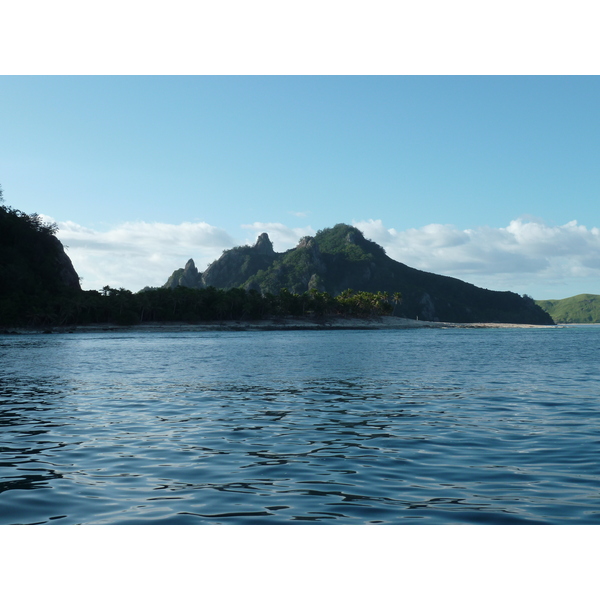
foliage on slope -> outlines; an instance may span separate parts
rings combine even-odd
[[[9,322],[36,311],[39,306],[46,303],[50,298],[80,290],[79,279],[59,240],[55,237],[56,225],[44,223],[38,214],[27,214],[0,203],[0,321]],[[0,190],[0,201],[3,201],[1,189]]]
[[[560,323],[600,323],[600,295],[585,294],[581,294],[560,300],[539,300],[535,302],[552,317],[555,322]]]
[[[463,322],[499,322],[552,324],[552,319],[530,297],[524,297],[512,292],[499,292],[483,289],[457,279],[417,270],[389,258],[379,245],[366,239],[358,229],[344,224],[339,224],[334,227],[320,231],[314,238],[304,238],[297,248],[274,260],[272,266],[239,285],[249,286],[264,292],[273,292],[283,287],[299,292],[315,287],[334,296],[349,288],[370,292],[382,291],[389,294],[398,293],[402,294],[402,302],[393,310],[396,316],[436,321]]]

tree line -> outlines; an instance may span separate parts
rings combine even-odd
[[[241,288],[219,289],[212,287],[201,289],[178,287],[174,289],[162,288],[153,288],[134,293],[123,288],[116,289],[106,285],[101,291],[87,291],[65,290],[61,293],[43,293],[34,295],[18,294],[0,298],[0,326],[46,327],[107,323],[131,325],[155,321],[178,321],[189,322],[208,321],[253,320],[291,316],[320,318],[337,316],[350,317],[377,317],[392,314],[394,305],[401,301],[400,294],[389,295],[381,292],[372,293],[347,290],[335,297],[325,292],[313,290],[299,294],[290,292],[284,288],[277,294],[265,293]]]

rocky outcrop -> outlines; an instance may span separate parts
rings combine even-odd
[[[70,259],[66,253],[63,245],[57,238],[51,238],[50,244],[54,246],[54,260],[56,267],[56,272],[59,280],[65,287],[77,290],[81,290],[80,279]]]
[[[436,316],[436,312],[435,307],[431,298],[429,294],[425,292],[422,297],[420,301],[421,310],[420,311],[421,318],[428,321],[434,321],[439,320]]]
[[[261,269],[268,269],[278,256],[267,233],[262,233],[258,238],[254,246],[243,246],[224,251],[221,257],[209,265],[203,273],[198,272],[192,259],[189,260],[184,269],[177,269],[162,287],[173,288],[180,286],[200,289],[211,286],[224,289],[241,286],[253,275]]]
[[[254,247],[254,252],[259,255],[270,257],[274,257],[276,253],[273,248],[273,245],[267,233],[260,234]]]
[[[175,285],[169,287],[176,287],[178,286],[194,288],[200,288],[204,287],[202,283],[202,274],[198,272],[193,259],[190,258],[186,264],[182,272],[180,272]]]
[[[190,258],[183,269],[177,269],[169,278],[163,287],[169,288],[173,289],[180,286],[185,287],[200,289],[204,287],[202,280],[202,274],[198,272],[193,259]]]
[[[199,281],[200,275],[195,265],[194,261],[190,258],[186,264],[182,276],[182,281],[180,285],[191,287],[195,286]]]

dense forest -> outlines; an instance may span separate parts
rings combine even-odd
[[[336,297],[316,291],[302,294],[293,294],[284,289],[278,294],[261,294],[253,290],[248,291],[238,288],[224,290],[211,287],[200,290],[181,287],[173,289],[147,289],[137,293],[122,289],[103,288],[102,292],[86,291],[69,297],[63,296],[60,303],[55,303],[50,322],[59,325],[109,322],[124,325],[131,325],[152,321],[176,321],[191,322],[218,320],[251,320],[285,316],[377,316],[391,314],[393,308],[386,295],[348,291]],[[43,325],[44,314],[39,314],[37,325]]]
[[[63,289],[60,293],[43,293],[25,298],[19,294],[12,302],[3,297],[0,301],[0,327],[22,327],[45,328],[101,323],[112,323],[120,325],[136,325],[144,322],[161,321],[197,322],[202,321],[252,320],[288,316],[299,316],[319,318],[331,316],[364,317],[374,317],[392,314],[393,307],[386,294],[347,291],[336,297],[316,291],[302,294],[294,294],[282,289],[279,295],[267,294],[263,295],[253,290],[248,291],[238,288],[222,290],[211,287],[200,290],[181,287],[174,289],[149,289],[136,293],[123,289],[114,289],[107,286],[101,291],[79,291]],[[19,306],[18,300],[25,302]]]

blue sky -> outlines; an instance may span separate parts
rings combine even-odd
[[[6,203],[27,212],[38,212],[59,223],[59,234],[87,290],[108,285],[136,290],[146,285],[161,285],[175,268],[194,258],[200,270],[234,244],[253,243],[259,233],[267,230],[278,251],[293,247],[300,237],[340,222],[355,224],[370,238],[384,246],[390,256],[414,267],[461,278],[483,287],[526,293],[541,299],[600,292],[600,77],[401,76],[143,77],[4,77],[0,77],[0,179]]]

